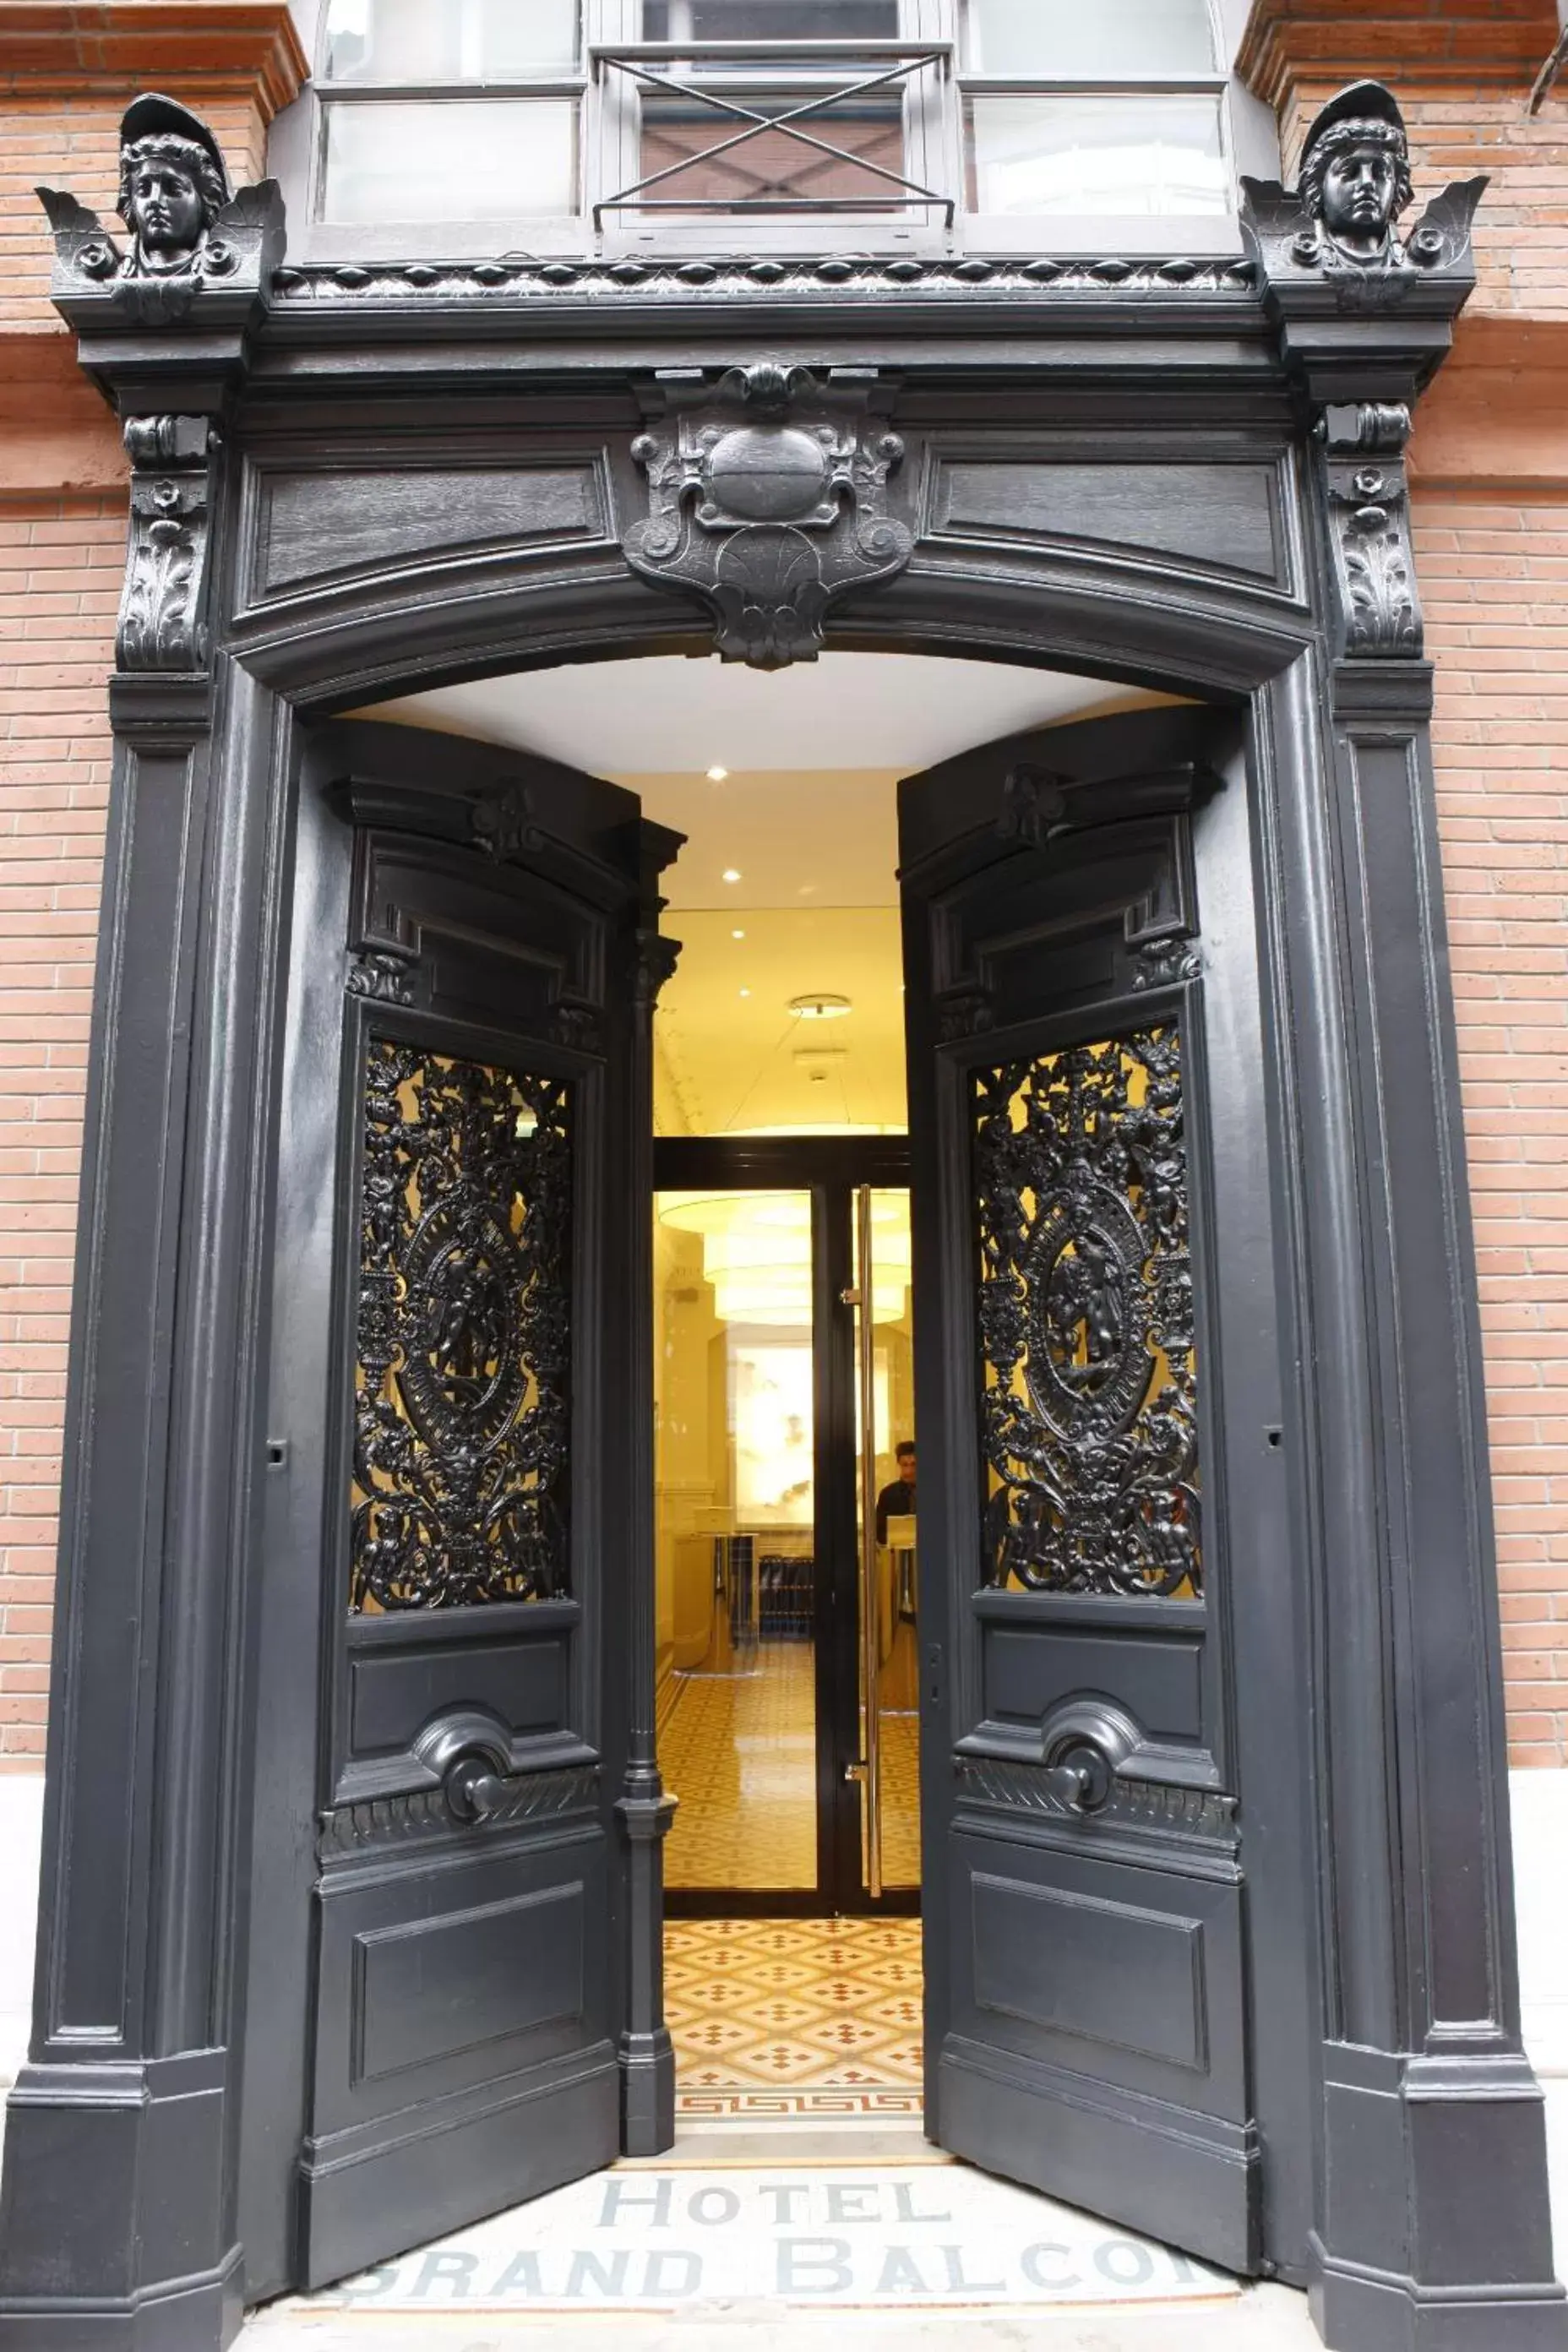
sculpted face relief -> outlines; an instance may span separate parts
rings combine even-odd
[[[1342,245],[1375,247],[1386,236],[1397,206],[1398,181],[1394,160],[1388,149],[1380,143],[1367,143],[1333,156],[1323,176],[1322,215],[1324,228]]]
[[[148,267],[155,269],[179,267],[193,252],[204,230],[205,207],[193,176],[170,161],[152,156],[137,165],[131,182],[131,222]]]
[[[132,233],[132,247],[123,267],[131,276],[172,277],[197,269],[216,218],[228,201],[229,190],[217,149],[205,125],[173,100],[153,97],[135,101],[122,121],[118,209]]]

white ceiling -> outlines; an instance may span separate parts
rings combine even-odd
[[[363,715],[442,729],[542,755],[605,775],[696,772],[720,763],[734,772],[874,769],[909,774],[995,738],[1100,709],[1162,699],[1099,680],[1007,664],[939,656],[830,652],[811,662],[770,674],[717,659],[661,656],[570,665],[440,688],[381,703]]]
[[[996,738],[1097,712],[1165,699],[1062,673],[962,658],[835,653],[773,675],[709,658],[656,657],[568,666],[438,689],[383,703],[363,715],[463,734],[608,776],[637,792],[647,815],[689,836],[663,885],[670,902],[663,929],[686,943],[676,974],[662,992],[657,1024],[657,1123],[661,1133],[901,1128],[905,1119],[901,966],[897,906],[897,781]],[[818,991],[848,996],[851,1013],[828,1024],[792,1019],[790,999]]]

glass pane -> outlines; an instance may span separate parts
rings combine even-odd
[[[348,225],[379,222],[517,219],[531,215],[569,214],[576,211],[576,102],[519,100],[484,102],[390,101],[330,105],[326,108],[326,163],[321,216],[326,222]]]
[[[423,1047],[374,1038],[368,1048],[363,1109],[363,1171],[351,1541],[351,1612],[375,1613],[551,1597],[568,1591],[572,1171],[571,1087],[564,1082],[434,1054]]]
[[[1195,1599],[1203,1591],[1195,1355],[1180,1032],[1173,1021],[1152,1028],[976,1073],[974,1100],[982,1439],[988,1469],[983,1544],[986,1582],[1007,1590]]]
[[[746,126],[735,117],[700,103],[645,93],[642,104],[642,147],[639,176],[644,178],[679,165],[646,194],[666,205],[718,205],[730,211],[760,206],[784,210],[826,200],[858,208],[876,209],[902,202],[902,191],[856,159],[897,174],[904,170],[903,100],[898,89],[816,109],[799,126],[813,138],[840,152],[833,155],[786,132],[763,130],[728,146],[724,155],[705,161],[705,152],[732,141]],[[771,120],[806,101],[809,92],[760,96],[748,89],[737,101]]]
[[[1218,98],[1126,95],[1116,98],[1025,97],[973,98],[965,103],[969,205],[978,213],[1028,215],[1222,215],[1231,210],[1230,180],[1222,146]]]
[[[900,34],[899,0],[643,0],[643,38],[649,40],[752,40],[897,39]]]
[[[578,0],[328,0],[324,74],[329,80],[431,83],[493,80],[573,72],[578,59]]]
[[[656,1510],[659,1744],[662,1771],[680,1804],[666,1849],[666,1883],[682,1888],[810,1889],[817,1884],[815,1659],[815,1446],[810,1193],[659,1194],[656,1200]]]
[[[1054,80],[1083,78],[1124,82],[1139,77],[1174,78],[1206,75],[1217,69],[1209,0],[966,0],[964,57],[968,71],[995,76]]]
[[[872,1234],[877,1579],[879,1775],[883,1888],[913,1888],[921,1884],[918,1748],[919,1653],[911,1247],[909,1193],[902,1191],[872,1192]],[[861,1697],[862,1755],[866,1689],[863,1676]],[[862,1584],[860,1624],[863,1638],[867,1622]],[[856,1285],[861,1283],[857,1230]]]

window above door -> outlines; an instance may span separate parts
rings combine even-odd
[[[1273,166],[1272,120],[1227,74],[1247,3],[1243,0],[295,0],[316,73],[310,89],[274,127],[272,163],[289,194],[293,257],[327,259],[355,254],[743,250],[1231,251],[1237,172]]]

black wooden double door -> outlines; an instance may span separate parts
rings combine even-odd
[[[658,972],[650,880],[676,845],[609,784],[415,730],[342,725],[314,742],[301,791],[279,1175],[265,1563],[256,1618],[260,1706],[240,2191],[250,2294],[329,2279],[606,2163],[619,2148],[635,1989],[658,1984],[658,1907],[636,1902],[624,1828],[627,1753],[651,1726],[653,1542],[646,1300],[653,1188],[646,1009]],[[1292,1594],[1249,824],[1242,759],[1211,713],[1110,719],[973,753],[901,787],[919,1475],[919,1662],[929,2133],[963,2157],[1238,2269],[1299,2263],[1310,2127],[1304,2077],[1309,1995],[1295,1684],[1304,1644]]]

